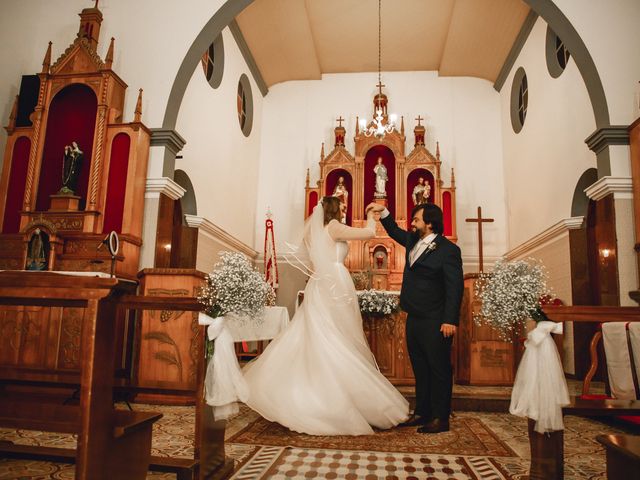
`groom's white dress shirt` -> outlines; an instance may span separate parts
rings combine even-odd
[[[410,265],[412,265],[422,254],[427,248],[430,243],[434,240],[437,235],[436,233],[432,233],[420,239],[413,248],[410,253],[409,256]],[[390,214],[389,210],[385,208],[380,215],[381,219],[386,218]]]

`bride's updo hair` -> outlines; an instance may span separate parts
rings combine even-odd
[[[329,196],[325,196],[322,200],[322,204],[324,212],[324,225],[327,225],[331,220],[335,219],[340,221],[342,216],[340,205],[340,201],[337,197]]]

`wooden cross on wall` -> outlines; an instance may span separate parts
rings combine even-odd
[[[479,272],[483,272],[483,250],[482,227],[482,223],[490,223],[494,222],[494,218],[482,218],[482,213],[481,208],[479,205],[477,208],[477,218],[467,218],[466,222],[474,223],[478,223],[478,230],[479,252]]]

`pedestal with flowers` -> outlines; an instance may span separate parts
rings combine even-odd
[[[542,434],[563,429],[562,406],[569,404],[569,394],[559,353],[551,334],[561,334],[563,325],[548,320],[541,307],[552,302],[547,283],[548,274],[542,264],[532,259],[507,262],[498,262],[490,275],[482,275],[477,285],[479,297],[482,301],[482,307],[475,321],[491,325],[506,339],[518,337],[528,319],[533,319],[537,324],[527,335],[524,354],[519,364],[512,392],[510,413],[535,421],[535,431]]]
[[[213,408],[213,416],[215,420],[226,419],[238,411],[237,401],[247,401],[248,389],[238,363],[234,348],[234,340],[229,327],[231,323],[238,323],[247,327],[264,322],[265,306],[274,304],[275,296],[273,289],[243,254],[232,252],[221,252],[221,261],[214,266],[214,271],[207,276],[198,296],[198,300],[204,305],[204,312],[199,315],[199,324],[207,326],[206,345],[206,353],[207,367],[205,381],[205,402]]]

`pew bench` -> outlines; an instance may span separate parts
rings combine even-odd
[[[162,417],[162,414],[151,412],[134,412],[123,410],[115,410],[107,422],[112,421],[109,438],[95,439],[109,446],[101,452],[108,460],[112,474],[119,478],[146,478],[146,466],[149,462],[153,424]],[[27,399],[3,398],[0,402],[0,427],[18,429],[80,434],[82,425],[82,411],[80,406],[40,402]],[[45,447],[31,447],[33,458],[43,459],[51,455],[60,457],[65,455],[64,449]],[[1,442],[0,447],[0,456],[10,456],[11,450],[15,448],[10,442]],[[75,462],[76,450],[72,449],[72,461]]]
[[[38,403],[38,410],[35,415],[31,414],[32,408],[17,400],[15,392],[7,392],[15,398],[11,403],[0,401],[0,427],[63,433],[77,433],[80,421],[80,411],[78,406],[66,405],[66,402],[56,404]],[[153,384],[137,385],[126,379],[116,379],[113,387],[114,401],[126,401],[130,411],[116,410],[116,426],[114,426],[114,436],[117,438],[125,432],[133,429],[136,423],[154,422],[161,418],[163,414],[136,411],[132,411],[128,401],[130,397],[140,393],[162,393],[183,396],[193,396],[193,389],[187,389],[180,384],[174,384],[167,382],[157,382]],[[76,374],[61,375],[34,371],[27,373],[0,367],[0,387],[21,386],[76,390],[80,388],[80,376]],[[61,463],[75,463],[76,450],[17,444],[10,442],[0,442],[0,456],[11,458],[49,461]],[[151,455],[149,459],[149,471],[168,473],[175,473],[177,480],[192,480],[199,463],[197,459],[156,456]],[[65,397],[57,397],[61,400]]]
[[[528,419],[528,431],[531,451],[530,480],[562,480],[564,476],[564,434],[562,430],[541,434],[535,431],[535,420]],[[640,415],[640,400],[625,400],[611,399],[587,400],[577,396],[571,396],[569,405],[562,408],[563,415],[570,415],[590,417],[607,417],[623,415]]]
[[[112,401],[113,373],[116,363],[116,327],[118,319],[118,300],[124,295],[135,290],[136,283],[120,279],[45,272],[1,271],[0,276],[0,313],[23,322],[26,310],[36,327],[54,329],[38,331],[41,339],[46,339],[56,328],[51,323],[68,309],[78,314],[80,325],[77,348],[80,367],[77,381],[69,382],[79,384],[79,399],[76,405],[67,405],[60,401],[52,401],[51,392],[29,394],[9,391],[5,382],[0,401],[0,427],[71,433],[77,434],[78,438],[75,453],[75,477],[79,480],[111,480],[115,478],[125,478],[129,480],[142,480],[146,477],[151,451],[152,425],[163,415],[152,412],[137,412],[114,410]],[[29,375],[30,367],[14,360],[5,363],[6,369]],[[41,357],[37,363],[51,367],[51,359]],[[64,374],[60,373],[60,380],[65,383]]]
[[[610,480],[622,479],[633,480],[640,480],[640,437],[627,435],[599,435],[595,439],[604,446],[606,450],[607,466],[607,478]]]
[[[599,330],[594,336],[590,344],[591,367],[584,381],[582,395],[576,396],[571,396],[569,405],[562,408],[563,415],[571,415],[589,417],[605,417],[636,416],[640,415],[640,400],[625,400],[589,395],[589,386],[597,367],[597,346],[602,334]],[[558,431],[542,434],[535,432],[535,421],[528,419],[528,425],[531,453],[530,480],[564,480],[564,438],[563,431]],[[544,306],[543,311],[551,321],[558,322],[570,321],[575,322],[586,322],[599,324],[609,322],[635,322],[640,321],[640,307],[570,306]]]
[[[6,441],[0,441],[0,456],[17,459],[26,460],[37,460],[71,464],[75,463],[76,450],[68,448],[57,448],[41,446],[24,445]],[[198,461],[193,459],[155,456],[150,456],[149,471],[176,474],[176,480],[191,480],[198,465]]]

